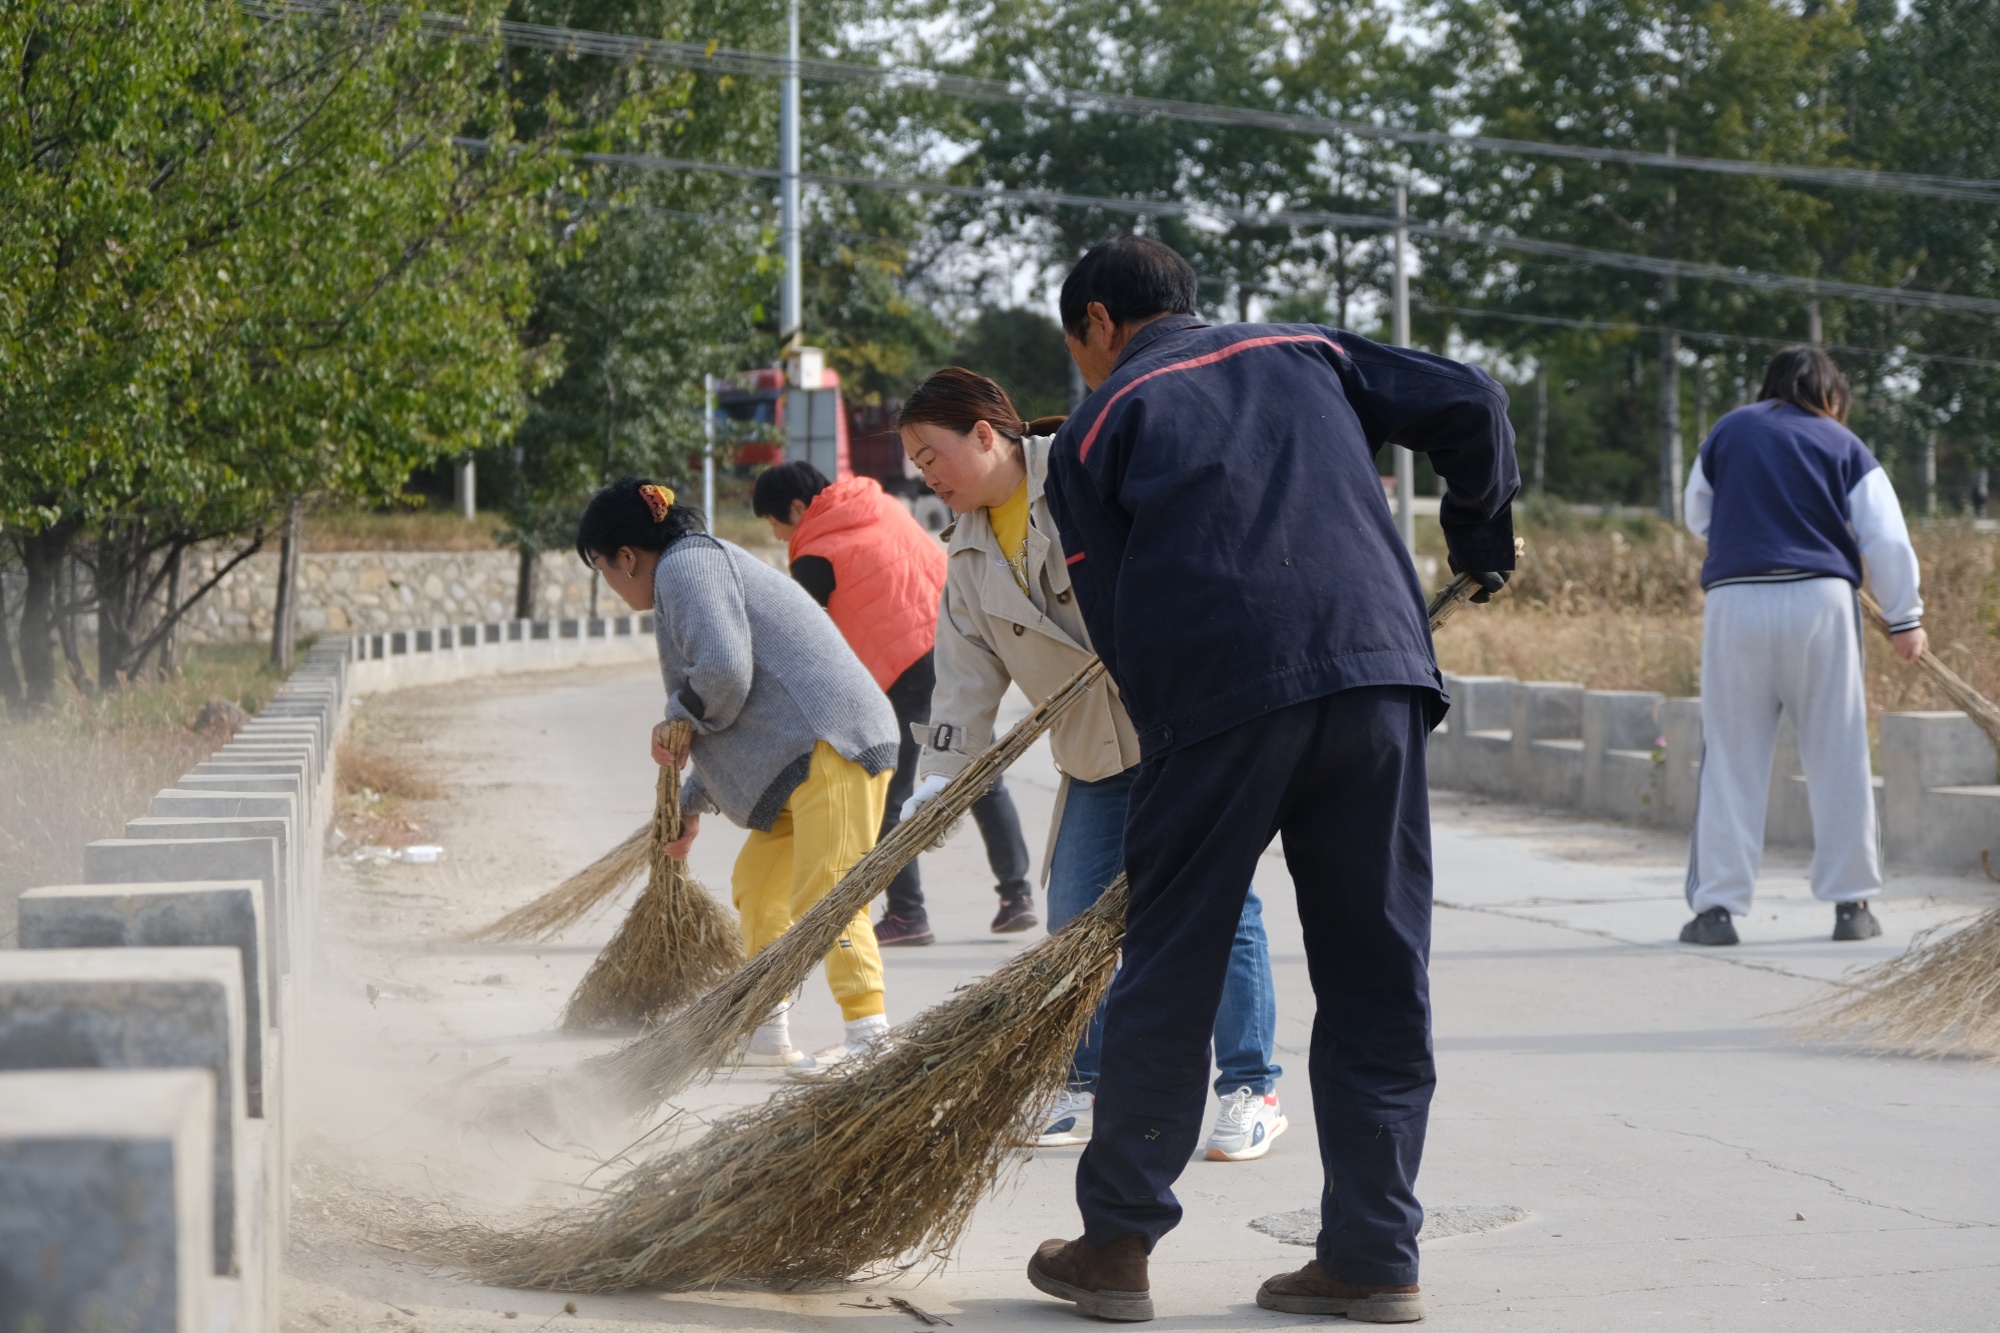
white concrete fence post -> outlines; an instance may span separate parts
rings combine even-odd
[[[1600,691],[1565,682],[1531,682],[1444,673],[1453,707],[1430,740],[1429,769],[1433,787],[1688,830],[1693,824],[1703,743],[1700,700],[1640,691]],[[1882,721],[1881,771],[1874,786],[1888,863],[1966,871],[2000,856],[2000,794],[1994,746],[1962,712],[1888,714]],[[1811,821],[1794,729],[1783,721],[1770,784],[1766,845],[1811,847]]]

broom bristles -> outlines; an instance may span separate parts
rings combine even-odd
[[[594,1104],[607,1104],[632,1115],[648,1111],[733,1059],[742,1040],[796,990],[864,908],[911,859],[946,835],[953,824],[1048,727],[1098,682],[1105,668],[1095,659],[950,781],[942,793],[899,824],[845,874],[836,886],[769,946],[731,976],[649,1032],[617,1050],[583,1062],[581,1084]]]
[[[1904,954],[1865,970],[1846,988],[1805,1007],[1804,1036],[1825,1040],[1856,1039],[1867,1049],[1927,1056],[1962,1056],[2000,1060],[2000,906],[1995,906],[1960,929],[1936,925],[1917,934]]]
[[[537,899],[464,936],[469,941],[495,943],[547,940],[576,923],[648,870],[653,844],[653,825],[651,821],[641,826],[609,852]]]
[[[636,1167],[595,1202],[518,1233],[466,1224],[414,1239],[416,1246],[495,1284],[599,1292],[639,1286],[686,1291],[738,1280],[786,1286],[839,1280],[878,1265],[949,1257],[981,1199],[1030,1143],[1031,1118],[1065,1082],[1072,1054],[1109,982],[1123,935],[1126,895],[1122,875],[1093,907],[992,974],[896,1030],[881,1054],[822,1083],[794,1087],[719,1123],[690,1148]]]
[[[743,962],[739,924],[687,873],[682,863],[672,862],[651,880],[614,936],[589,969],[566,1006],[559,1025],[570,1032],[608,1026],[642,1026],[658,1022],[733,973]]]
[[[684,861],[671,857],[665,849],[682,835],[678,768],[663,765],[658,773],[655,816],[649,828],[649,883],[572,995],[560,1022],[565,1030],[578,1031],[603,1026],[633,1026],[656,1023],[732,973],[743,961],[739,927],[689,874]],[[676,723],[674,743],[684,743],[686,728]]]

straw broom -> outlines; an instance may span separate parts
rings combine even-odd
[[[915,856],[946,838],[954,825],[1022,753],[1097,683],[1105,668],[1095,659],[950,781],[941,793],[899,824],[778,939],[721,984],[625,1047],[582,1063],[576,1093],[550,1091],[551,1096],[581,1095],[594,1108],[611,1108],[635,1115],[655,1108],[697,1079],[734,1060],[744,1039],[798,988],[815,965],[834,947],[854,918]]]
[[[1122,941],[1127,892],[1122,874],[1090,909],[992,975],[896,1030],[881,1053],[822,1082],[782,1091],[765,1104],[721,1121],[690,1149],[636,1167],[597,1201],[515,1234],[469,1224],[418,1240],[419,1247],[502,1285],[595,1292],[636,1286],[689,1291],[733,1280],[785,1285],[835,1281],[911,1254],[945,1260],[977,1206],[1023,1146],[1030,1112],[1049,1101],[1067,1076],[1070,1057],[1110,981]],[[1477,589],[1462,575],[1429,604],[1435,630]]]
[[[1956,1055],[1981,1059],[2000,1059],[2000,907],[1993,907],[1956,931],[1937,925],[1919,933],[1902,955],[1863,971],[1850,986],[1805,1007],[1804,1036],[1825,1040],[1858,1038],[1864,1049],[1928,1056]]]
[[[648,870],[655,841],[655,823],[649,820],[606,854],[537,899],[464,936],[469,941],[494,943],[547,940],[579,921]]]
[[[570,1032],[605,1026],[633,1026],[657,1022],[726,977],[743,963],[739,926],[689,874],[684,861],[669,856],[665,848],[682,835],[678,768],[669,765],[659,768],[655,818],[650,828],[650,881],[615,934],[583,978],[564,1011],[560,1025]],[[684,722],[670,725],[668,746],[686,744],[688,727]]]
[[[519,1233],[468,1224],[401,1240],[498,1285],[575,1291],[703,1289],[731,1280],[787,1286],[831,1282],[906,1256],[948,1257],[980,1201],[1028,1144],[1029,1114],[1063,1085],[1073,1051],[1110,981],[1123,931],[1127,892],[1122,875],[1093,907],[992,974],[897,1029],[881,1054],[821,1083],[788,1087],[760,1105],[720,1121],[690,1148],[635,1167],[593,1204],[570,1209]]]
[[[2000,907],[1996,905],[1956,932],[1936,926],[1919,933],[1901,956],[1863,971],[1849,987],[1806,1007],[1806,1035],[1823,1039],[1859,1038],[1864,1048],[1929,1056],[1954,1055],[2000,1059]],[[1927,650],[1917,662],[2000,748],[2000,710]],[[1860,598],[1872,621],[1886,633],[1889,627],[1880,607],[1865,591]]]

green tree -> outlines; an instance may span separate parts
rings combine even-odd
[[[2000,5],[1993,0],[1940,0],[1908,6],[1865,0],[1853,14],[1860,42],[1839,65],[1825,114],[1842,136],[1842,152],[1853,164],[1985,180],[2000,179],[2000,80]],[[2000,212],[1988,204],[1875,194],[1843,203],[1839,223],[1823,243],[1828,267],[1884,273],[1910,287],[1985,295],[2000,294]],[[1989,367],[1888,356],[1846,359],[1861,382],[1861,421],[1872,443],[1889,458],[1914,461],[1928,436],[1938,435],[1966,472],[2000,463],[2000,372]],[[1828,333],[1838,341],[1974,360],[2000,361],[2000,340],[1991,317],[1857,305],[1829,311]],[[1919,479],[1906,473],[1902,480],[1907,497]]]
[[[511,447],[495,453],[511,538],[523,556],[516,608],[527,613],[535,553],[567,546],[589,489],[624,472],[645,473],[683,485],[702,445],[701,377],[770,365],[778,359],[776,200],[771,184],[703,173],[606,169],[594,178],[589,242],[573,260],[544,274],[529,338],[561,358],[562,373],[535,396]],[[950,336],[921,294],[913,254],[928,213],[920,206],[875,191],[812,187],[806,201],[804,293],[807,335],[840,374],[847,397],[862,404],[898,397],[949,354]],[[770,168],[778,157],[778,89],[773,81],[681,72],[610,61],[519,53],[515,59],[517,97],[573,108],[573,145]],[[512,12],[527,20],[765,50],[782,48],[785,9],[771,0],[618,0],[558,5],[522,0]],[[806,169],[846,173],[894,166],[909,97],[808,82],[803,115]],[[853,56],[852,32],[882,8],[851,1],[806,9],[804,45],[814,53]]]
[[[1616,0],[1579,9],[1550,0],[1460,0],[1443,9],[1430,80],[1452,90],[1439,108],[1494,135],[1624,149],[1811,164],[1832,162],[1837,141],[1817,109],[1817,95],[1854,39],[1844,8],[1797,9],[1771,0],[1728,0],[1697,7],[1661,0]],[[1821,272],[1815,241],[1838,217],[1830,201],[1767,179],[1669,171],[1616,164],[1437,150],[1417,154],[1414,161],[1438,189],[1412,207],[1487,229],[1609,250],[1791,273]],[[1805,303],[1723,284],[1682,282],[1597,266],[1530,260],[1457,243],[1424,243],[1421,291],[1437,304],[1492,306],[1523,314],[1737,332],[1807,332]],[[1678,488],[1667,485],[1685,447],[1686,396],[1679,344],[1667,333],[1656,334],[1649,385],[1627,358],[1606,357],[1618,387],[1598,428],[1635,455],[1625,500],[1677,502]],[[1481,324],[1477,334],[1529,355],[1572,355],[1591,343],[1534,327]],[[1428,320],[1431,339],[1443,339],[1450,318]],[[1878,281],[1852,267],[1839,276]]]
[[[128,7],[95,0],[49,0],[8,9],[0,35],[17,73],[0,93],[0,186],[15,205],[0,215],[0,250],[10,274],[0,312],[0,509],[30,574],[21,645],[27,693],[46,700],[54,680],[48,638],[55,572],[77,540],[94,575],[101,686],[134,674],[195,597],[163,610],[158,595],[189,544],[244,533],[239,559],[258,547],[269,527],[310,497],[377,498],[397,491],[413,465],[479,445],[509,428],[538,369],[515,335],[528,310],[533,258],[554,244],[541,198],[558,183],[541,155],[511,152],[510,106],[492,73],[498,41],[474,14],[481,41],[437,42],[420,36],[415,13],[263,22],[230,5]],[[467,153],[451,137],[469,129],[497,151]]]
[[[954,363],[984,374],[1001,384],[1026,420],[1068,413],[1071,368],[1062,330],[1056,321],[1036,311],[1018,308],[986,308],[979,311],[959,339],[952,358]]]

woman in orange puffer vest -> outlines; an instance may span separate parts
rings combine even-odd
[[[941,593],[947,577],[945,548],[872,478],[856,476],[832,483],[810,463],[794,462],[771,468],[760,476],[753,493],[753,509],[787,545],[791,574],[820,603],[890,700],[899,722],[901,746],[881,833],[893,828],[914,785],[920,732],[927,722],[935,678],[933,653]],[[970,811],[985,842],[1001,905],[991,930],[1010,934],[1036,925],[1026,846],[1015,807],[1003,784],[998,782]],[[875,928],[879,945],[886,947],[933,943],[916,862],[911,861],[887,888],[885,913]]]

